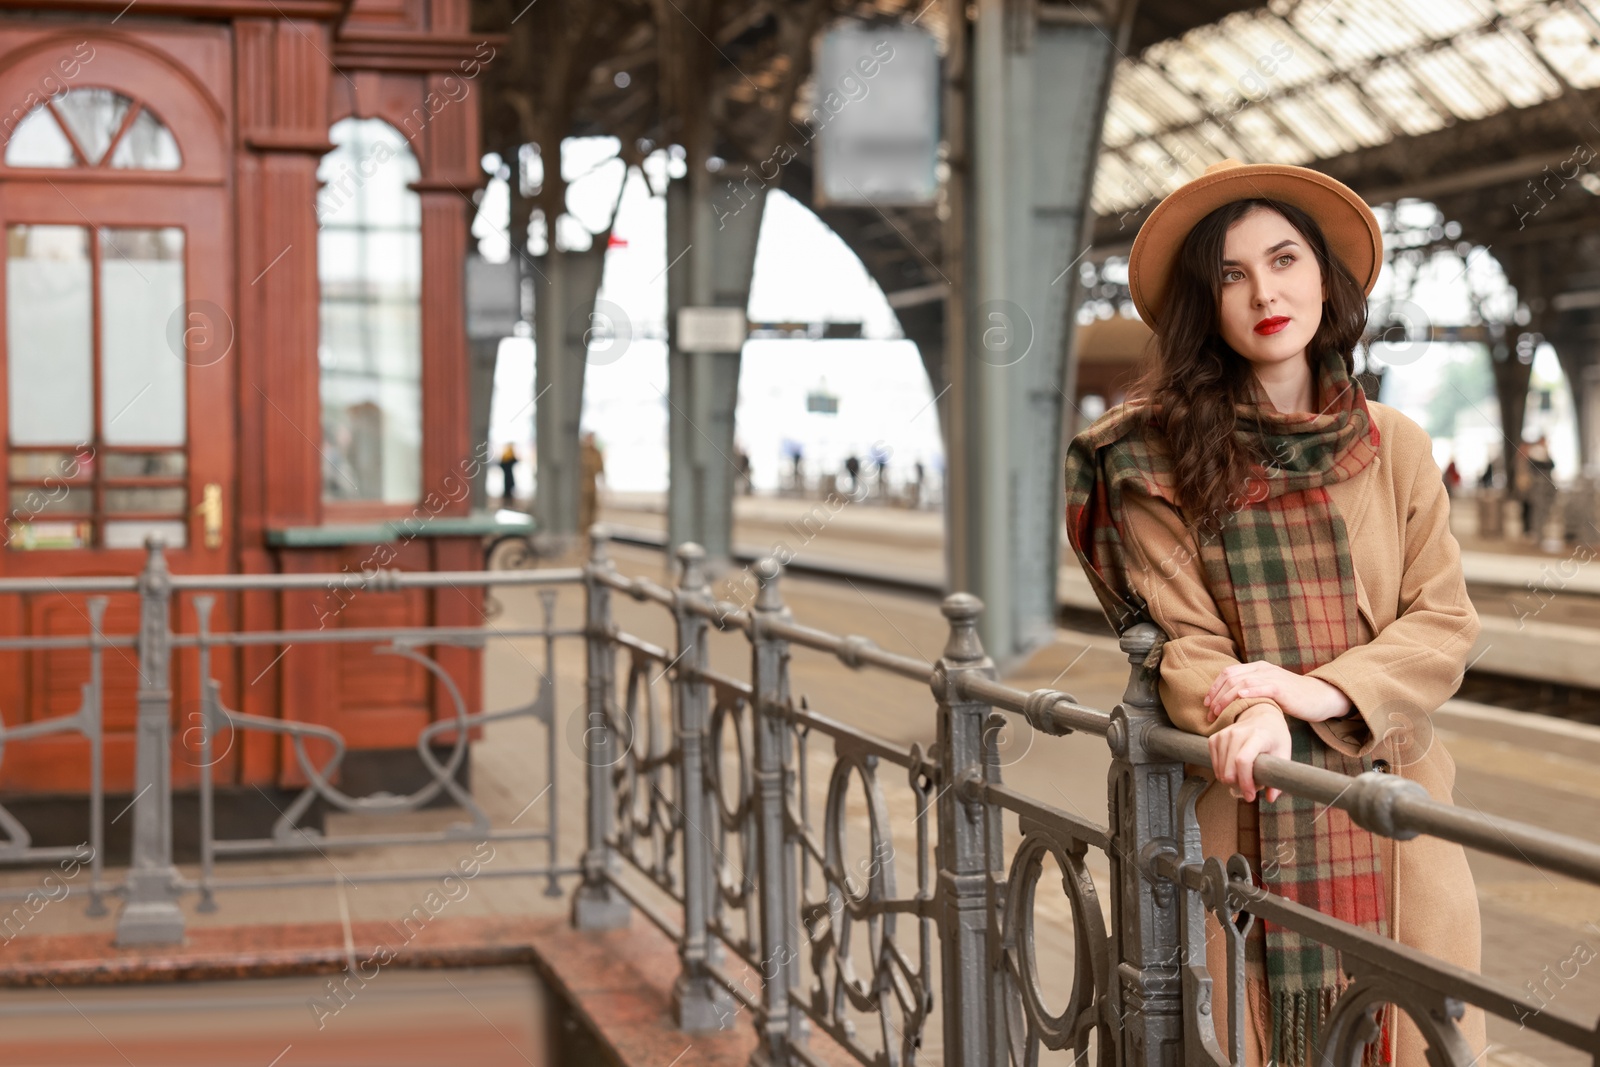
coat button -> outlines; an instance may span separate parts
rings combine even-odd
[[[1387,760],[1379,758],[1373,761],[1373,770],[1383,774],[1389,772],[1389,764]]]

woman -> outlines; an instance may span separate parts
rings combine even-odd
[[[1450,803],[1455,765],[1429,728],[1429,714],[1456,690],[1481,625],[1465,591],[1458,544],[1448,529],[1448,497],[1426,432],[1396,410],[1368,399],[1353,376],[1352,351],[1366,327],[1366,301],[1381,267],[1382,236],[1370,209],[1346,186],[1310,169],[1228,159],[1172,193],[1148,216],[1129,255],[1129,288],[1135,307],[1156,332],[1157,361],[1128,396],[1073,440],[1067,460],[1067,527],[1074,547],[1116,630],[1150,619],[1168,635],[1158,661],[1163,709],[1179,728],[1208,737],[1211,768],[1189,768],[1214,780],[1197,805],[1207,855],[1245,853],[1264,888],[1476,972],[1480,963],[1480,916],[1463,848],[1424,836],[1400,843],[1362,831],[1344,812],[1256,786],[1254,758],[1265,753],[1352,774],[1377,768],[1417,781],[1438,801]],[[1348,982],[1336,951],[1259,920],[1247,943],[1246,1063],[1304,1064],[1335,998]],[[1426,1043],[1412,1021],[1390,1006],[1368,1060],[1422,1067]],[[1208,919],[1208,958],[1218,1039],[1228,1049],[1225,942],[1214,919]],[[1459,1026],[1475,1056],[1485,1045],[1483,1011],[1469,1007]]]

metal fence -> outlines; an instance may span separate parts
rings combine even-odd
[[[781,602],[777,561],[756,566],[757,594],[748,606],[712,598],[698,545],[680,547],[676,589],[617,573],[598,528],[585,575],[588,600],[587,840],[572,918],[582,928],[617,927],[636,909],[678,943],[681,966],[674,998],[679,1024],[688,1031],[734,1026],[745,1011],[759,1036],[757,1064],[819,1064],[810,1036],[820,1030],[862,1064],[912,1064],[936,1043],[946,1065],[1037,1064],[1044,1049],[1112,1065],[1243,1065],[1245,934],[1261,918],[1338,948],[1349,982],[1319,1040],[1319,1064],[1358,1067],[1384,1005],[1393,1004],[1419,1026],[1435,1067],[1467,1067],[1478,1058],[1457,1025],[1469,1003],[1593,1056],[1600,1051],[1600,1027],[1584,1006],[1544,1004],[1506,982],[1478,975],[1259,889],[1243,856],[1205,856],[1195,809],[1207,780],[1186,774],[1185,764],[1210,766],[1206,739],[1177,730],[1164,717],[1148,655],[1164,635],[1147,623],[1121,637],[1132,668],[1122,701],[1108,714],[1048,688],[1026,693],[1001,684],[976,635],[980,601],[959,592],[943,599],[949,638],[936,664],[885,651],[863,637],[833,635],[795,622]],[[1401,841],[1425,834],[1600,884],[1600,845],[1432,800],[1418,783],[1375,770],[1353,778],[1267,756],[1256,763],[1256,782],[1343,809],[1363,828]],[[895,744],[814,709],[790,691],[790,655],[801,647],[833,656],[851,670],[883,672],[930,687],[931,746]],[[1002,782],[997,740],[1012,718],[1043,734],[1100,736],[1111,752],[1105,825],[1011,790]],[[1049,862],[1059,866],[1073,919],[1072,948],[1049,960],[1037,956],[1035,897]],[[617,629],[613,594],[661,606],[675,621],[677,648],[663,649]],[[1229,954],[1227,1041],[1218,1044],[1206,956],[1207,914],[1216,916]],[[750,658],[749,682],[709,669],[711,632],[744,637]],[[1085,857],[1099,851],[1111,873],[1108,923]],[[1071,975],[1071,996],[1052,1011],[1039,976],[1052,970]],[[655,698],[651,679],[670,678],[670,701]],[[914,887],[898,886],[897,871],[914,870]],[[1005,820],[1014,819],[1015,845],[1006,846]]]
[[[89,915],[104,915],[107,896],[121,896],[115,941],[127,945],[181,942],[186,922],[177,902],[184,893],[198,893],[200,910],[214,910],[219,889],[437,880],[437,870],[340,871],[331,875],[218,876],[219,858],[288,856],[467,840],[541,843],[545,862],[482,872],[492,877],[537,877],[550,897],[562,895],[560,880],[579,871],[558,861],[560,790],[550,788],[544,827],[498,827],[459,780],[473,730],[522,717],[541,729],[545,780],[555,783],[557,760],[554,683],[557,639],[583,639],[585,628],[558,629],[553,620],[557,589],[581,587],[585,573],[578,568],[512,572],[400,572],[203,575],[172,574],[159,543],[152,543],[138,577],[0,579],[0,596],[82,596],[86,635],[0,637],[0,652],[86,650],[89,668],[75,713],[0,725],[0,756],[10,742],[78,733],[87,740],[89,827],[87,847],[36,847],[26,826],[0,804],[0,865],[71,864],[89,869]],[[358,645],[417,664],[448,697],[452,712],[419,729],[415,746],[428,780],[413,793],[351,796],[336,784],[348,745],[340,731],[316,721],[325,708],[294,708],[295,719],[248,714],[227,706],[213,663],[217,650],[299,645]],[[496,586],[540,586],[542,624],[535,627],[474,626],[364,627],[230,631],[213,627],[217,595],[250,592],[397,592],[410,589],[482,590]],[[227,838],[216,831],[219,738],[228,746],[247,731],[282,736],[295,770],[306,783],[278,813],[268,836]],[[132,822],[130,864],[122,881],[108,883],[105,866],[105,668],[107,652],[138,656],[133,794],[124,811]],[[526,702],[501,710],[470,712],[450,675],[427,651],[445,647],[482,648],[492,639],[540,638],[544,664]],[[465,820],[438,832],[326,834],[306,824],[314,803],[333,811],[397,818],[418,810],[444,794],[462,811]],[[173,862],[173,752],[198,766],[198,872],[187,878]],[[193,648],[199,704],[196,723],[180,719],[174,738],[174,651]],[[139,623],[136,633],[106,634],[103,625],[110,595],[138,594]],[[24,900],[35,888],[0,889],[0,900]],[[175,603],[193,613],[175,632]]]
[[[1320,1064],[1357,1067],[1381,1005],[1394,1003],[1421,1028],[1436,1067],[1475,1060],[1456,1023],[1470,1003],[1592,1056],[1600,1052],[1600,1027],[1583,1005],[1549,1003],[1259,890],[1243,857],[1203,854],[1195,807],[1206,780],[1186,775],[1185,764],[1209,765],[1206,740],[1170,726],[1146,658],[1164,636],[1148,624],[1122,635],[1131,670],[1122,702],[1106,713],[1049,688],[1026,693],[1001,684],[975,632],[981,603],[965,593],[943,599],[949,639],[935,664],[797,623],[781,602],[779,564],[757,565],[748,606],[713,598],[698,545],[680,547],[676,588],[619,574],[597,526],[586,567],[519,572],[171,575],[158,545],[138,578],[0,579],[0,594],[83,597],[88,634],[0,638],[0,652],[85,649],[90,665],[75,714],[0,726],[0,744],[66,732],[88,739],[91,853],[34,846],[24,826],[0,805],[0,865],[80,861],[90,870],[91,914],[119,895],[118,943],[173,942],[184,934],[179,896],[247,886],[329,883],[331,878],[219,878],[218,858],[489,838],[543,843],[545,862],[494,874],[538,877],[551,896],[573,875],[572,921],[590,930],[627,924],[636,910],[677,943],[676,1019],[688,1031],[754,1025],[760,1064],[816,1064],[811,1037],[821,1032],[863,1064],[907,1064],[939,1057],[947,1065],[1035,1064],[1046,1050],[1111,1065],[1243,1065],[1244,941],[1251,921],[1265,919],[1337,947],[1352,979],[1322,1036]],[[416,742],[430,782],[409,796],[350,796],[334,785],[346,739],[323,724],[247,714],[225,706],[211,660],[216,649],[325,643],[363,643],[422,665],[452,694],[455,713],[424,727]],[[588,662],[581,734],[586,834],[579,866],[561,866],[557,788],[543,829],[498,828],[456,777],[472,729],[519,716],[539,724],[549,783],[557,781],[556,640],[583,641]],[[1400,840],[1426,834],[1600,885],[1600,845],[1431,800],[1417,784],[1391,774],[1342,775],[1262,756],[1256,781],[1348,811],[1358,826]],[[211,626],[216,594],[256,591],[477,587],[539,585],[543,625],[220,631]],[[231,730],[281,734],[307,783],[264,838],[218,837],[212,744]],[[1011,722],[1047,736],[1103,737],[1111,756],[1105,824],[1023,794],[1003,783],[998,741]],[[103,865],[104,659],[136,649],[139,673],[131,867],[112,885]],[[796,650],[819,651],[851,669],[911,682],[901,704],[934,742],[903,744],[869,734],[790,691],[790,660]],[[546,664],[527,701],[505,710],[470,712],[425,648],[484,645],[489,638],[540,638]],[[172,863],[173,651],[194,648],[202,715],[199,876],[186,879]],[[447,793],[469,821],[434,834],[314,835],[301,822],[317,800],[337,810],[400,817]],[[1071,945],[1041,959],[1035,898],[1053,862],[1071,909]],[[1216,917],[1230,956],[1227,1041],[1217,1042],[1205,952],[1207,916]],[[616,594],[662,608],[676,633],[672,649],[619,630],[612,608]],[[138,594],[138,632],[105,635],[107,596]],[[585,623],[563,630],[553,622],[556,590],[584,588]],[[714,642],[739,644],[750,665],[747,680],[711,668]],[[1070,995],[1053,1009],[1040,973],[1070,975]],[[351,880],[432,880],[436,871],[383,871]],[[1105,861],[1108,908],[1090,872],[1092,852]],[[175,601],[193,613],[193,625],[173,629]]]

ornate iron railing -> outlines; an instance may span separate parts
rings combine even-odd
[[[552,898],[562,896],[561,879],[579,872],[558,857],[561,792],[554,788],[558,755],[555,703],[556,640],[584,638],[586,627],[556,627],[554,614],[559,586],[580,587],[585,574],[580,568],[485,572],[401,572],[203,575],[172,574],[159,543],[152,543],[138,577],[0,579],[0,596],[83,596],[87,635],[34,635],[0,638],[0,652],[84,649],[89,671],[75,714],[0,726],[0,756],[7,743],[63,733],[79,733],[88,740],[89,840],[74,848],[36,847],[26,826],[0,803],[0,866],[76,861],[89,870],[89,915],[104,915],[106,895],[124,898],[115,929],[118,944],[172,943],[183,939],[185,921],[177,901],[186,892],[199,892],[201,910],[215,910],[217,890],[349,883],[435,881],[437,870],[364,870],[340,867],[335,873],[218,877],[217,860],[224,857],[323,855],[331,851],[470,841],[542,843],[542,864],[498,864],[483,876],[536,878]],[[417,664],[447,696],[453,713],[419,728],[415,743],[427,781],[411,794],[351,796],[336,784],[348,743],[338,730],[313,720],[320,708],[298,709],[309,721],[249,714],[227,706],[212,667],[217,650],[300,645],[358,645]],[[415,589],[483,590],[498,586],[539,586],[543,624],[529,627],[487,626],[360,627],[229,631],[213,627],[217,594],[301,591],[383,594]],[[538,724],[547,796],[542,815],[519,828],[495,822],[458,779],[472,731],[518,717]],[[304,785],[279,812],[269,835],[251,838],[220,836],[216,830],[218,767],[239,734],[252,731],[281,736]],[[136,650],[138,676],[133,795],[124,811],[132,822],[130,864],[121,882],[108,883],[105,870],[104,671],[106,650]],[[484,648],[490,639],[541,639],[544,663],[525,702],[501,710],[469,711],[451,675],[425,650],[443,647]],[[325,833],[304,824],[312,805],[320,801],[331,811],[398,817],[418,810],[444,794],[464,813],[464,820],[437,832]],[[191,878],[173,862],[172,764],[175,752],[198,768],[198,872]],[[180,720],[174,737],[173,653],[193,648],[199,703],[193,722]],[[107,635],[103,629],[109,595],[138,594],[138,632]],[[24,900],[35,888],[0,889],[0,900]],[[175,602],[193,615],[174,632]]]
[[[1172,728],[1161,711],[1150,655],[1164,635],[1144,624],[1121,637],[1132,668],[1122,701],[1106,713],[1050,688],[1027,693],[1000,683],[976,636],[980,602],[965,593],[944,598],[948,642],[934,663],[797,623],[780,601],[778,563],[761,563],[749,607],[713,599],[698,546],[681,547],[676,588],[619,574],[597,526],[585,567],[515,572],[173,576],[156,545],[138,578],[0,579],[0,595],[83,596],[87,635],[4,637],[0,652],[84,649],[89,669],[76,713],[0,727],[0,744],[53,734],[82,734],[90,767],[90,852],[34,846],[23,825],[0,805],[0,865],[78,861],[90,871],[90,911],[121,895],[118,942],[133,944],[181,939],[179,896],[247,886],[326,883],[335,878],[218,878],[218,858],[488,838],[543,843],[545,862],[491,873],[534,877],[559,896],[559,879],[574,874],[573,921],[582,928],[617,927],[638,911],[679,945],[675,1001],[679,1024],[690,1031],[753,1024],[762,1065],[820,1063],[811,1040],[821,1033],[861,1063],[1034,1064],[1046,1049],[1110,1065],[1243,1065],[1244,935],[1261,918],[1337,947],[1352,979],[1320,1040],[1320,1064],[1357,1067],[1381,1005],[1395,1004],[1420,1027],[1435,1067],[1469,1067],[1477,1055],[1457,1026],[1468,1003],[1592,1056],[1600,1049],[1600,1025],[1582,1004],[1552,1004],[1259,890],[1243,857],[1204,855],[1195,810],[1205,782],[1184,767],[1210,763],[1205,739]],[[421,648],[482,645],[491,638],[540,638],[546,665],[527,702],[499,711],[470,712],[452,691],[455,714],[424,727],[416,742],[431,781],[410,796],[351,797],[333,784],[346,741],[316,722],[265,718],[226,707],[211,665],[216,649],[358,642],[416,662],[449,691],[448,677]],[[588,663],[581,735],[586,833],[580,865],[561,866],[555,789],[543,828],[498,827],[455,775],[472,729],[519,716],[538,724],[549,782],[556,781],[555,641],[582,639]],[[1426,834],[1600,885],[1600,844],[1431,800],[1417,783],[1375,771],[1354,778],[1261,756],[1256,781],[1348,811],[1358,825],[1399,841]],[[255,590],[478,588],[498,585],[541,586],[543,625],[226,631],[212,628],[216,594]],[[306,784],[266,837],[244,840],[217,836],[212,758],[217,737],[251,729],[285,736]],[[1111,756],[1106,824],[1024,794],[1003,781],[999,747],[1009,722],[1043,735],[1103,737]],[[799,651],[829,655],[848,668],[930,687],[933,706],[896,696],[934,742],[905,744],[875,736],[791,691],[790,660]],[[114,885],[104,871],[104,663],[136,649],[139,673],[131,867]],[[186,879],[172,863],[172,660],[175,649],[194,649],[201,696],[199,875]],[[310,805],[396,817],[447,794],[467,821],[437,833],[315,835],[300,823]],[[1043,957],[1035,897],[1053,860],[1072,914],[1070,944]],[[665,610],[676,632],[671,650],[618,629],[611,603],[618,593]],[[1207,918],[1216,918],[1228,951],[1229,1017],[1218,1042],[1205,951]],[[103,633],[108,596],[139,595],[137,633]],[[553,621],[556,589],[584,586],[585,624],[563,630]],[[1071,974],[1067,1003],[1052,1009],[1040,971]],[[432,870],[352,874],[351,881],[433,879]],[[720,670],[730,646],[750,663],[747,681]],[[173,630],[174,603],[194,622]]]
[[[1468,1003],[1592,1055],[1600,1046],[1593,1010],[1539,1003],[1508,983],[1462,969],[1259,889],[1243,856],[1205,856],[1195,806],[1207,782],[1184,767],[1211,763],[1205,739],[1173,728],[1162,712],[1149,655],[1164,635],[1148,623],[1130,629],[1119,642],[1132,667],[1123,700],[1108,714],[1049,688],[1026,693],[1001,684],[976,635],[981,603],[966,593],[944,598],[949,638],[937,663],[887,652],[863,637],[839,636],[795,623],[780,599],[778,562],[757,565],[758,593],[749,607],[712,598],[698,545],[681,546],[676,589],[620,574],[608,558],[604,529],[596,528],[585,576],[588,599],[587,840],[572,918],[580,928],[617,927],[636,909],[678,943],[681,962],[675,998],[679,1024],[689,1031],[734,1026],[746,1010],[760,1038],[755,1064],[818,1064],[810,1040],[820,1030],[862,1064],[1035,1065],[1044,1049],[1119,1065],[1244,1065],[1244,936],[1261,918],[1338,948],[1350,981],[1319,1040],[1320,1064],[1357,1067],[1384,1005],[1393,1004],[1417,1023],[1435,1067],[1469,1067],[1478,1057],[1457,1025]],[[1353,778],[1271,757],[1257,760],[1256,781],[1347,811],[1359,826],[1400,841],[1426,834],[1600,884],[1600,845],[1430,799],[1419,784],[1377,770]],[[815,710],[790,690],[789,663],[796,648],[828,654],[852,670],[882,672],[931,687],[934,744],[896,744]],[[1037,734],[1101,736],[1111,753],[1105,826],[1018,792],[1002,782],[999,747],[1008,719],[1025,721]],[[1073,920],[1070,951],[1039,959],[1034,896],[1051,859],[1060,869]],[[679,647],[665,650],[619,630],[611,608],[614,593],[659,606],[673,615]],[[1218,1043],[1206,953],[1207,915],[1215,916],[1227,943],[1230,1016]],[[744,638],[751,665],[748,684],[710,669],[712,632]],[[1050,968],[1071,973],[1072,990],[1063,1008],[1050,1009],[1039,974]],[[1101,852],[1109,872],[1109,923],[1086,858]],[[652,695],[659,679],[670,678],[670,700]],[[1006,847],[1006,818],[1014,816],[1016,844]],[[901,838],[914,838],[912,857],[898,851]],[[827,778],[818,810],[818,771]]]

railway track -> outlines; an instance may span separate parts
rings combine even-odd
[[[1455,697],[1476,703],[1600,726],[1600,687],[1586,687],[1565,682],[1515,677],[1474,668],[1469,669]],[[786,572],[809,577],[844,581],[885,591],[937,599],[944,594],[943,583],[911,574],[897,574],[867,565],[853,565],[840,561],[798,557],[786,564]],[[1106,627],[1100,612],[1066,602],[1059,607],[1058,621],[1065,629],[1104,635]],[[667,542],[663,534],[645,528],[612,525],[612,538],[620,543],[663,551]],[[767,554],[737,545],[733,553],[736,562],[748,566]],[[1562,611],[1552,617],[1568,618],[1575,613]]]

